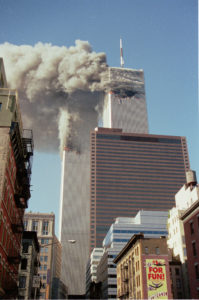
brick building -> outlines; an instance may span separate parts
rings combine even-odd
[[[187,251],[187,263],[189,279],[190,291],[190,295],[192,299],[199,299],[199,237],[198,233],[199,229],[199,186],[197,186],[198,198],[198,200],[196,201],[182,214],[181,219],[183,221],[184,225],[185,238]]]
[[[117,263],[117,297],[120,299],[160,299],[172,299],[169,265],[169,257],[166,242],[166,238],[144,238],[144,234],[135,234],[114,260],[114,263]]]
[[[0,296],[7,299],[15,297],[17,293],[17,287],[18,271],[20,260],[21,241],[23,230],[23,219],[24,211],[27,206],[27,202],[30,197],[31,160],[33,153],[33,149],[32,130],[24,130],[22,124],[17,91],[9,89],[7,85],[3,62],[3,58],[0,58]]]

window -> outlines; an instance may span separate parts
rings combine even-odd
[[[28,253],[29,245],[29,244],[30,243],[26,242],[24,243],[23,244],[22,253]]]
[[[199,279],[199,268],[197,263],[195,266],[195,273],[196,279]]]
[[[48,256],[44,256],[44,262],[47,262],[48,260]]]
[[[194,225],[192,221],[190,224],[190,231],[192,235],[194,232]]]
[[[26,286],[26,276],[20,276],[19,279],[19,288],[25,288]]]
[[[48,235],[48,228],[49,222],[47,221],[43,221],[42,228],[42,234],[44,235]]]
[[[145,247],[145,254],[148,254],[149,253],[148,248],[149,247]]]
[[[24,229],[26,232],[28,225],[28,220],[24,220]]]
[[[192,248],[194,257],[195,256],[197,255],[196,246],[195,240],[193,243],[192,241]]]
[[[27,268],[27,258],[26,260],[25,258],[21,260],[21,270],[26,270]]]
[[[38,227],[38,221],[34,220],[32,220],[32,231],[36,231],[37,233]]]
[[[159,247],[156,247],[155,251],[158,256],[160,254],[160,250]]]
[[[177,288],[181,288],[181,282],[180,278],[177,278],[176,281],[176,286]]]
[[[43,238],[41,240],[41,244],[48,244],[49,243],[49,239]]]
[[[47,270],[47,265],[44,265],[43,268],[45,270]]]
[[[175,273],[176,275],[180,275],[180,273],[179,268],[175,268]]]
[[[2,103],[0,101],[0,112],[2,108]]]
[[[184,256],[187,256],[186,246],[185,248],[184,246],[183,250]]]

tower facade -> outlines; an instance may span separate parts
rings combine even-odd
[[[124,132],[144,133],[148,133],[148,123],[146,101],[145,94],[144,75],[143,70],[138,70],[119,68],[112,68],[112,67],[108,69],[108,85],[107,89],[108,91],[105,95],[104,100],[103,115],[102,119],[103,127],[108,128],[122,128]]]
[[[62,267],[62,280],[68,287],[69,294],[85,294],[85,282],[86,266],[89,256],[90,213],[90,172],[91,168],[90,159],[90,133],[97,125],[93,117],[95,112],[91,111],[86,113],[81,127],[77,132],[81,140],[81,144],[80,151],[75,150],[69,146],[64,148],[62,163],[62,176],[60,204],[60,237],[62,244],[62,256],[63,260]],[[104,94],[104,101],[102,117],[103,126],[112,127],[122,127],[130,132],[143,133],[148,133],[147,113],[144,86],[143,70],[133,70],[121,68],[109,68],[107,74],[107,78],[104,78],[106,83],[106,90]],[[74,244],[66,243],[71,239],[77,240]],[[82,108],[82,113],[84,113],[85,108]]]
[[[91,134],[91,182],[90,237],[90,250],[96,247],[100,247],[108,229],[116,217],[133,217],[140,209],[149,210],[170,210],[174,205],[174,195],[184,182],[186,177],[185,173],[189,168],[188,152],[186,142],[186,138],[182,137],[129,133],[125,133],[120,129],[114,129],[96,128]]]

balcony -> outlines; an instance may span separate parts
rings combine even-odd
[[[10,253],[12,254],[9,254],[8,258],[7,256],[8,262],[11,266],[12,265],[15,264],[13,265],[18,264],[16,265],[20,264],[21,258],[22,257],[18,254]]]
[[[33,135],[31,130],[24,129],[21,133],[18,122],[12,122],[12,124],[10,130],[10,137],[13,150],[16,164],[17,168],[17,182],[24,192],[24,195],[26,199],[30,199],[30,183],[32,164],[33,148]]]
[[[34,149],[33,140],[33,135],[32,130],[24,129],[23,132],[23,139],[22,137],[23,149],[24,157],[25,161],[29,161],[31,156],[33,156],[33,147]]]
[[[18,194],[14,194],[14,199],[17,207],[20,208],[24,209],[28,207],[27,202],[22,196],[23,195]]]
[[[13,217],[11,226],[13,233],[23,233],[24,229],[24,225],[23,224],[22,219],[16,218],[14,218]]]

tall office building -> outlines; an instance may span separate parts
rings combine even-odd
[[[111,67],[108,71],[108,91],[105,95],[104,100],[103,116],[102,120],[104,128],[122,128],[124,132],[144,133],[148,133],[148,123],[146,103],[145,95],[144,76],[143,70],[138,70],[119,68],[115,68]]]
[[[80,151],[74,150],[70,147],[65,147],[63,152],[62,167],[62,175],[60,207],[60,236],[62,243],[62,256],[63,260],[62,267],[62,278],[68,287],[70,294],[76,294],[80,295],[85,293],[85,280],[86,266],[89,256],[90,213],[90,135],[90,131],[94,129],[97,125],[93,117],[96,112],[88,111],[85,114],[85,120],[81,127],[81,132],[77,133],[81,140]],[[148,132],[147,112],[145,96],[143,71],[120,68],[109,68],[107,73],[106,84],[106,90],[104,98],[104,107],[102,117],[103,126],[112,127],[122,127],[129,132],[144,133]],[[77,243],[71,244],[66,241],[73,238]],[[83,107],[81,112],[84,113]]]
[[[133,217],[140,209],[149,210],[170,210],[174,205],[174,195],[186,180],[185,171],[189,169],[189,163],[187,146],[185,137],[168,136],[130,133],[125,133],[120,129],[116,129],[96,128],[91,134],[91,182],[90,245],[90,250],[96,247],[100,247],[108,229],[116,217]]]

